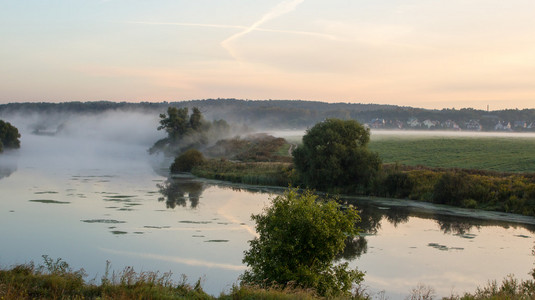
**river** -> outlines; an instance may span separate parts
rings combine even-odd
[[[105,271],[106,261],[110,261],[112,270],[119,271],[129,265],[137,271],[173,272],[175,281],[184,273],[192,284],[200,277],[204,290],[215,295],[229,290],[246,267],[242,263],[243,252],[248,248],[248,241],[255,237],[254,225],[249,216],[259,213],[282,190],[259,187],[248,187],[187,177],[169,179],[160,157],[148,155],[147,149],[156,137],[147,128],[156,128],[155,119],[136,117],[121,126],[111,126],[106,120],[76,124],[78,130],[55,135],[36,135],[24,130],[24,124],[11,120],[23,133],[21,149],[0,154],[0,266],[4,268],[31,261],[42,263],[42,255],[65,260],[74,269],[84,268],[91,279],[98,281]],[[376,298],[402,299],[419,284],[432,287],[438,296],[471,292],[489,280],[500,280],[510,273],[521,279],[529,278],[528,272],[534,267],[533,249],[535,220],[506,214],[483,213],[407,201],[378,199],[347,199],[362,210],[362,236],[349,245],[341,258],[366,273],[364,285]]]

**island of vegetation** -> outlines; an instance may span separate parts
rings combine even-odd
[[[4,149],[13,149],[20,148],[20,142],[19,138],[21,137],[17,128],[12,125],[8,122],[0,120],[0,153],[2,153]]]

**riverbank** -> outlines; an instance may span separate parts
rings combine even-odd
[[[373,196],[386,198],[405,199],[440,204],[444,204],[456,207],[511,213],[529,216],[535,216],[535,173],[505,173],[492,171],[401,166],[384,164],[367,191],[358,190],[350,186],[332,191],[321,191],[325,192],[353,196]],[[292,186],[302,186],[298,176],[291,163],[273,162],[234,162],[226,160],[211,159],[192,169],[192,174],[199,177],[228,181],[236,183],[285,187]]]

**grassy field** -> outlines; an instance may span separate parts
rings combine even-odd
[[[397,163],[411,166],[422,165],[430,167],[449,168],[457,168],[490,170],[502,172],[535,172],[535,138],[501,137],[465,137],[417,135],[383,135],[373,136],[368,147],[373,151],[378,152],[384,163]]]

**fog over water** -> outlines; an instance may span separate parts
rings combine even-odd
[[[177,281],[184,272],[192,283],[201,277],[205,290],[214,295],[231,288],[245,268],[241,260],[250,240],[256,235],[249,215],[259,213],[273,195],[279,194],[281,190],[262,187],[247,187],[214,181],[188,178],[168,179],[168,162],[162,155],[150,156],[146,149],[166,134],[157,130],[159,118],[155,114],[116,111],[102,114],[70,115],[57,114],[37,115],[4,115],[0,117],[16,126],[21,133],[21,149],[0,153],[0,267],[32,261],[42,263],[41,255],[64,259],[76,269],[84,267],[91,279],[103,276],[107,259],[111,261],[113,270],[119,271],[126,266],[134,266],[136,271],[172,271]],[[535,231],[533,220],[504,214],[489,215],[408,201],[357,200],[355,204],[362,209],[364,237],[343,257],[366,273],[365,283],[370,291],[376,294],[382,291],[391,299],[403,299],[413,287],[420,283],[432,286],[440,297],[472,290],[490,280],[499,280],[508,274],[514,274],[519,278],[527,278],[534,261],[532,253]],[[273,132],[279,136],[298,136],[305,131]],[[372,136],[385,132],[372,131]],[[394,134],[410,134],[397,130]]]

